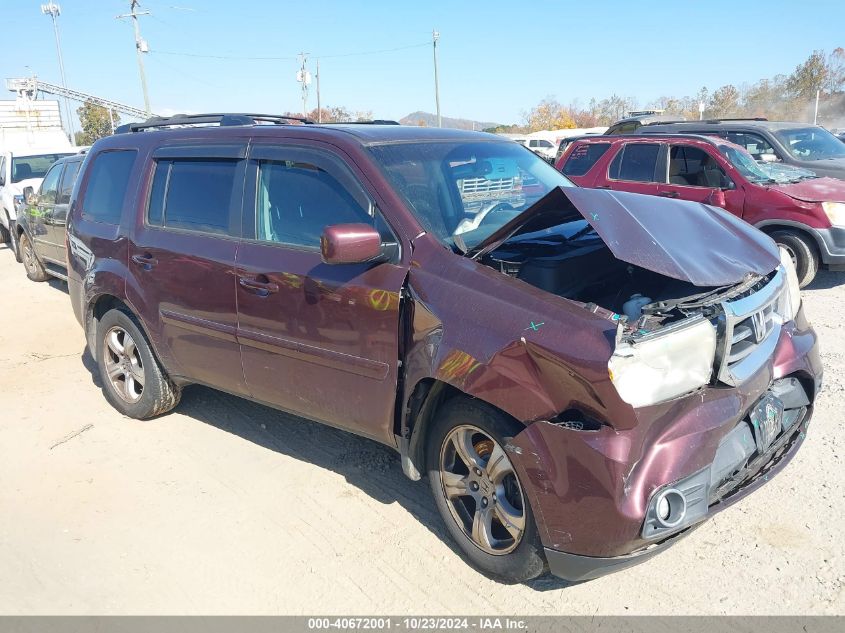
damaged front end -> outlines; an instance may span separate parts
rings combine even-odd
[[[815,334],[802,315],[797,276],[790,258],[760,232],[721,211],[702,205],[613,192],[561,191],[548,194],[545,207],[518,219],[470,255],[485,265],[580,305],[582,309],[612,322],[613,341],[606,359],[607,375],[622,403],[614,404],[607,398],[533,422],[508,445],[533,505],[543,518],[543,540],[553,573],[576,581],[591,578],[637,563],[664,548],[712,514],[750,492],[785,465],[802,443],[822,374]]]

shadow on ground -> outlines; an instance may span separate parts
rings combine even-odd
[[[845,285],[845,271],[836,271],[820,270],[815,278],[804,290],[817,290],[834,288]]]
[[[191,386],[184,389],[178,412],[263,447],[343,476],[347,482],[382,504],[398,503],[457,554],[462,555],[444,527],[431,495],[427,480],[412,482],[402,473],[398,452],[374,441],[212,389],[200,386]],[[570,583],[551,577],[545,577],[525,584],[539,592],[567,587]],[[96,363],[86,348],[81,360],[91,374],[94,385],[103,388]],[[166,424],[166,413],[159,421]]]

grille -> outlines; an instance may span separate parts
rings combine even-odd
[[[730,385],[738,385],[752,376],[773,354],[779,337],[782,321],[777,311],[785,290],[785,278],[782,270],[778,269],[769,282],[752,294],[722,303],[725,314],[723,338],[723,349],[719,371],[719,380]]]
[[[515,189],[515,178],[492,179],[480,178],[467,178],[462,180],[460,188],[462,197],[466,198],[471,197],[485,197],[489,192],[505,191],[510,192]]]

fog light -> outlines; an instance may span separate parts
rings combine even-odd
[[[683,494],[679,491],[675,489],[669,489],[662,492],[656,500],[655,508],[657,521],[664,527],[669,528],[679,525],[683,520],[686,514],[686,500]]]
[[[670,508],[669,503],[665,496],[662,496],[659,500],[657,504],[656,513],[661,522],[666,521],[669,517],[670,512]]]

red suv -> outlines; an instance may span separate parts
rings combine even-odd
[[[770,235],[792,257],[802,287],[810,283],[821,265],[830,269],[845,270],[845,181],[828,177],[818,178],[811,172],[786,166],[757,163],[745,149],[728,141],[709,136],[672,134],[589,138],[579,140],[556,162],[556,167],[580,186],[648,194],[694,201],[722,207]]]
[[[765,482],[785,465],[803,443],[822,374],[815,333],[804,317],[793,264],[767,236],[718,209],[681,201],[573,187],[563,175],[527,149],[490,134],[389,125],[317,125],[260,115],[211,115],[152,120],[95,143],[85,160],[71,200],[68,229],[69,295],[102,377],[105,398],[124,415],[146,419],[174,408],[185,385],[204,384],[371,438],[397,449],[407,477],[428,476],[439,512],[467,560],[486,573],[510,581],[531,579],[546,570],[572,580],[587,579],[643,561]]]

